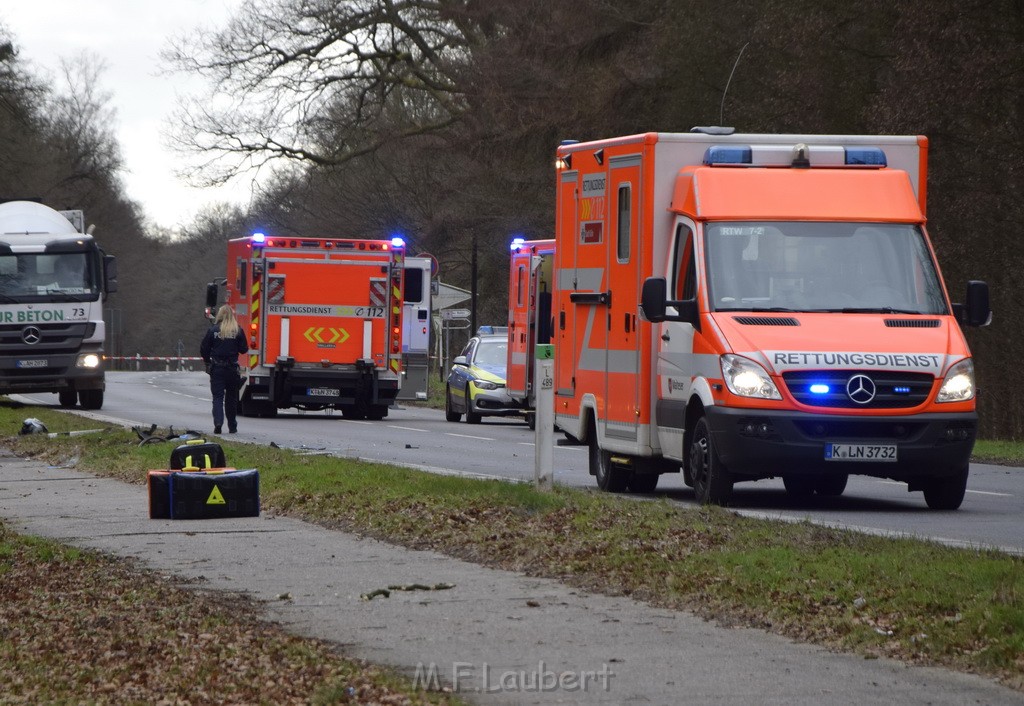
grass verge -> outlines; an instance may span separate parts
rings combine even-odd
[[[563,488],[545,495],[526,485],[435,476],[401,468],[322,456],[302,456],[286,450],[223,442],[232,466],[260,468],[263,509],[298,516],[332,527],[367,534],[415,548],[429,548],[483,564],[555,578],[589,590],[628,595],[661,607],[689,609],[725,624],[753,626],[869,657],[887,656],[913,663],[926,663],[994,676],[1016,689],[1024,690],[1024,560],[995,552],[955,549],[921,541],[885,539],[805,524],[787,524],[740,517],[719,507],[682,511],[663,502],[636,502],[609,495]],[[169,444],[138,447],[134,433],[112,429],[100,434],[75,437],[13,436],[1,441],[20,454],[59,462],[74,457],[78,468],[136,483],[144,482],[145,469],[166,466]],[[0,430],[19,428],[24,416],[38,416],[55,432],[88,425],[88,421],[49,410],[0,406]]]

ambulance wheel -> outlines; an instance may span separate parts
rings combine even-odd
[[[635,493],[651,493],[655,491],[661,474],[653,473],[637,473],[635,472],[630,475],[628,482],[629,491]]]
[[[366,416],[358,405],[342,405],[340,408],[343,418],[351,420],[361,420]]]
[[[816,480],[813,476],[792,474],[783,474],[783,482],[787,493],[795,498],[805,499],[810,497],[814,494],[816,485]]]
[[[97,410],[102,408],[104,397],[104,390],[81,390],[78,394],[80,404],[83,409],[90,410]]]
[[[696,423],[693,440],[690,449],[690,467],[694,483],[694,496],[700,504],[726,505],[733,491],[732,475],[719,459],[705,418],[701,417]]]
[[[923,488],[925,500],[929,508],[933,510],[954,510],[959,508],[964,498],[969,470],[969,466],[965,465],[963,469],[954,475],[929,481]]]
[[[595,476],[598,487],[606,492],[620,493],[626,491],[631,472],[613,464],[611,460],[611,453],[600,448],[595,425],[591,421],[588,433],[588,452],[590,473]]]
[[[371,405],[366,413],[367,419],[378,421],[384,419],[388,413],[388,407],[384,405]]]
[[[825,475],[817,478],[815,486],[815,491],[818,495],[830,497],[837,497],[843,494],[847,485],[849,476],[848,474]]]
[[[446,387],[445,398],[445,417],[447,422],[459,422],[462,415],[453,409],[450,387]]]
[[[73,389],[63,390],[58,393],[60,407],[72,407],[76,405],[77,399],[77,391]]]
[[[525,416],[525,420],[529,429],[532,431],[536,429],[536,417],[535,413],[527,413]]]

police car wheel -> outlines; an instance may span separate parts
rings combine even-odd
[[[694,483],[694,498],[701,504],[709,504],[724,505],[728,503],[733,489],[733,480],[729,471],[719,459],[711,437],[706,419],[702,417],[698,420],[694,430],[694,436],[690,450],[690,467]]]
[[[456,422],[460,421],[462,414],[453,409],[453,406],[450,387],[446,387],[445,400],[445,417],[447,422]]]
[[[481,423],[482,419],[482,415],[478,413],[471,411],[471,403],[467,403],[466,420],[465,418],[466,423],[471,424],[477,424]]]
[[[77,391],[73,389],[69,390],[63,390],[58,393],[60,407],[74,407],[77,401]]]

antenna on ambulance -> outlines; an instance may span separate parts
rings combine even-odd
[[[724,104],[729,87],[734,74],[740,60],[745,50],[749,44],[747,41],[743,46],[739,52],[732,68],[725,88],[722,96],[720,108],[720,116],[719,125],[724,125]]]

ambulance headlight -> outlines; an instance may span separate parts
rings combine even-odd
[[[763,367],[754,361],[743,357],[731,354],[721,356],[721,364],[724,380],[729,390],[737,396],[764,399],[781,400],[782,396],[772,380]]]
[[[76,367],[81,368],[94,369],[99,367],[101,363],[101,360],[99,355],[92,353],[88,353],[79,355],[76,361]]]
[[[937,397],[937,402],[955,402],[971,400],[975,397],[975,386],[973,364],[970,359],[964,359],[950,368],[942,384]]]

